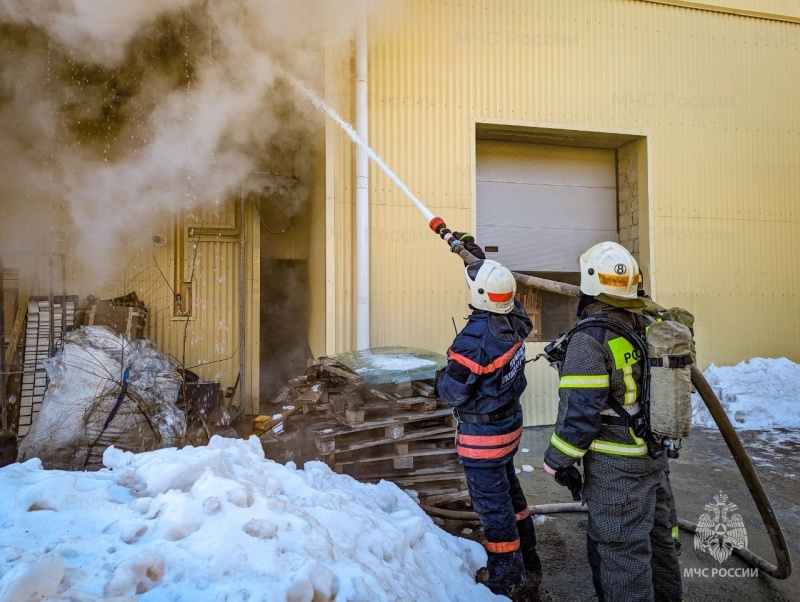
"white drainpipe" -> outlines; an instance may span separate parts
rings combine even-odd
[[[355,166],[355,223],[356,239],[355,243],[356,297],[356,349],[360,350],[370,348],[370,287],[369,200],[368,157],[366,152],[360,145],[356,145]],[[355,128],[359,137],[368,145],[368,112],[366,11],[364,11],[356,33],[355,48]]]

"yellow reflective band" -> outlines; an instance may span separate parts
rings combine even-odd
[[[623,337],[618,337],[608,341],[607,343],[611,351],[614,358],[616,368],[621,369],[626,366],[635,364],[642,358],[642,352],[638,347],[634,347],[628,340]]]
[[[590,450],[607,454],[633,457],[642,456],[647,453],[647,448],[646,444],[627,444],[598,440],[594,440],[590,446]]]
[[[587,450],[580,449],[570,444],[562,439],[554,432],[551,437],[550,443],[557,449],[568,456],[575,458],[580,458],[584,456]]]
[[[623,379],[626,389],[624,394],[623,405],[630,405],[636,402],[637,394],[637,386],[632,374],[632,366],[625,366],[622,371],[623,373]]]
[[[673,526],[672,529],[672,538],[676,540],[679,539],[679,527],[677,526]]]
[[[609,375],[580,375],[562,376],[559,384],[559,388],[601,388],[609,386]]]
[[[645,445],[646,447],[646,442],[641,438],[637,437],[633,430],[629,426],[629,433],[632,438],[637,445]]]

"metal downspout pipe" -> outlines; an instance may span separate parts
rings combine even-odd
[[[355,164],[355,281],[356,301],[356,350],[362,350],[370,347],[370,259],[369,188],[369,162],[367,152],[361,145],[356,145]],[[355,128],[359,137],[368,145],[368,111],[366,10],[363,10],[360,22],[357,28],[355,42]]]

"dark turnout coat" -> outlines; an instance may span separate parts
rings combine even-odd
[[[465,420],[474,416],[488,417],[489,422],[479,423],[469,421],[459,422],[457,450],[460,462],[466,466],[497,466],[506,462],[517,449],[522,431],[522,412],[519,399],[527,384],[524,372],[525,358],[525,340],[532,328],[532,324],[523,306],[515,300],[515,306],[510,314],[497,314],[476,310],[471,314],[465,327],[457,336],[448,351],[448,362],[443,374],[437,381],[437,394],[455,409],[457,419],[460,413]],[[500,419],[491,420],[493,415]]]

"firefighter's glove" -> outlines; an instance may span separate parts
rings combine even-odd
[[[457,239],[464,244],[465,249],[475,256],[478,260],[486,259],[485,253],[480,246],[476,243],[473,235],[469,233],[455,232],[455,231],[451,234]]]
[[[440,368],[442,369],[437,370],[434,377],[434,395],[439,398],[439,384],[445,372],[445,368]]]
[[[570,466],[556,470],[555,481],[560,485],[567,487],[570,491],[572,495],[573,501],[581,501],[581,492],[583,485],[583,479],[579,470],[574,466]]]

